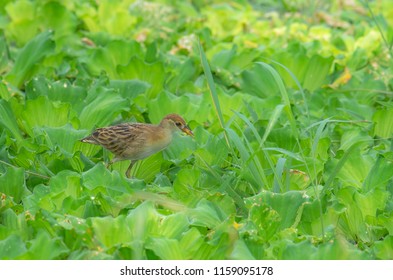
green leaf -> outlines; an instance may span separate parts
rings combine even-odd
[[[246,203],[250,208],[254,203],[257,205],[261,205],[263,203],[269,206],[279,214],[281,218],[281,222],[280,227],[282,229],[294,226],[297,216],[301,215],[302,205],[309,200],[304,196],[302,192],[298,191],[291,191],[284,193],[275,193],[267,191],[262,191],[261,193],[255,196],[246,199]],[[288,207],[289,204],[292,207]]]
[[[393,236],[393,216],[391,212],[390,214],[380,215],[378,216],[378,220],[380,220],[382,225],[386,228],[389,233],[389,235]]]
[[[197,165],[205,169],[206,164],[210,166],[222,166],[226,164],[226,160],[228,153],[228,148],[223,137],[213,137],[209,132],[209,139],[203,140],[198,136],[204,133],[198,128],[194,131],[195,137],[195,143],[206,143],[203,146],[193,152]]]
[[[265,98],[271,95],[279,95],[279,88],[270,70],[266,68],[263,64],[255,63],[257,64],[253,64],[252,68],[248,70],[243,71],[241,75],[242,79],[241,84],[241,88],[243,92],[260,97]]]
[[[69,123],[61,127],[43,127],[37,128],[34,132],[36,136],[42,134],[45,138],[45,142],[48,148],[55,150],[58,146],[67,157],[72,157],[72,155],[76,149],[76,143],[86,135],[86,131],[75,130]]]
[[[6,172],[0,176],[0,192],[12,197],[15,203],[20,203],[24,196],[28,195],[30,193],[25,184],[25,174],[23,168],[6,167]]]
[[[183,63],[177,67],[174,67],[172,70],[171,76],[168,80],[166,86],[170,91],[177,93],[188,89],[188,87],[193,87],[194,77],[196,73],[196,67],[194,63],[193,59],[190,58]]]
[[[351,147],[353,145],[359,143],[359,146],[363,147],[367,147],[368,145],[372,145],[373,140],[370,136],[363,132],[358,130],[359,129],[347,129],[343,134],[341,138],[341,144],[339,149],[345,151]]]
[[[287,85],[291,87],[295,86],[296,81],[293,78],[293,76],[299,80],[303,88],[312,92],[320,88],[326,81],[331,69],[332,64],[334,60],[333,56],[324,57],[318,54],[310,56],[306,54],[307,50],[297,42],[293,42],[284,52],[278,52],[272,57],[288,69],[290,72],[277,68],[280,74]]]
[[[122,244],[132,242],[133,238],[125,216],[121,215],[115,218],[110,216],[106,217],[94,217],[90,220],[95,237],[104,247],[106,249]]]
[[[393,108],[389,108],[391,109],[377,110],[375,113],[373,117],[373,121],[375,122],[374,131],[374,136],[378,136],[384,138],[389,138],[393,136],[393,122],[391,121],[393,118]]]
[[[63,103],[70,103],[73,109],[79,112],[85,107],[84,101],[87,95],[87,92],[85,87],[76,83],[72,83],[68,80],[62,80],[52,81],[48,79],[43,76],[38,76],[29,81],[26,86],[26,99],[36,99],[41,96],[47,96],[49,100],[54,101],[59,101]]]
[[[236,54],[237,50],[237,46],[236,45],[232,45],[234,46],[229,50],[223,50],[217,53],[213,56],[211,60],[213,65],[216,67],[224,68],[228,68],[228,67],[230,63],[234,58]]]
[[[61,258],[70,251],[65,245],[62,240],[58,237],[53,238],[47,232],[43,230],[39,230],[36,238],[31,240],[29,245],[28,253],[22,257],[26,259],[45,260],[61,259]]]
[[[173,214],[168,216],[163,219],[160,226],[160,233],[164,236],[168,238],[174,238],[179,240],[188,229],[189,227],[189,222],[188,217],[184,214],[186,213],[175,213]]]
[[[340,238],[338,238],[331,242],[322,244],[318,247],[313,245],[310,241],[304,241],[296,244],[290,243],[285,246],[283,253],[283,259],[288,259],[295,260],[299,259],[304,260],[310,260],[314,259],[321,260],[339,260],[364,259],[365,257],[363,253],[357,248],[345,240]]]
[[[89,93],[89,99],[92,99],[84,108],[81,112],[79,117],[80,123],[80,128],[86,128],[90,129],[104,126],[109,124],[113,121],[114,117],[118,115],[121,111],[126,110],[129,106],[127,100],[123,98],[114,92],[114,90],[99,88],[97,92],[93,92]]]
[[[33,135],[32,130],[36,127],[48,126],[49,127],[58,127],[63,126],[69,122],[70,114],[70,108],[69,104],[56,103],[51,101],[45,96],[41,96],[36,99],[32,100],[27,100],[26,103],[25,110],[22,111],[21,115],[26,125],[25,127],[29,134]]]
[[[146,201],[133,210],[127,215],[126,219],[126,223],[130,231],[130,237],[134,240],[140,242],[144,242],[152,236],[156,236],[159,237],[163,235],[160,232],[160,221],[162,220],[163,216],[158,213],[154,206],[153,201]]]
[[[221,209],[211,202],[207,200],[202,199],[195,208],[188,210],[188,214],[190,218],[190,224],[197,226],[203,226],[209,228],[214,228],[219,225],[224,218],[224,214]]]
[[[33,75],[38,64],[54,51],[55,44],[52,38],[53,31],[45,31],[38,35],[26,44],[23,48],[19,53],[15,61],[15,63],[12,69],[6,76],[6,80],[17,87],[21,87],[25,81],[29,80]]]
[[[179,162],[188,158],[192,155],[197,145],[192,137],[190,137],[187,135],[182,136],[178,134],[177,134],[173,136],[173,139],[171,145],[167,147],[164,151],[164,159],[171,160],[175,162]]]
[[[132,57],[128,64],[124,65],[119,65],[117,68],[118,78],[125,80],[137,79],[146,82],[152,86],[147,90],[146,94],[149,99],[155,98],[162,90],[164,85],[165,79],[165,70],[162,62],[147,63],[136,57]]]
[[[146,245],[146,249],[150,249],[151,250],[162,260],[180,260],[185,259],[184,256],[184,251],[180,246],[180,245],[179,241],[174,239],[160,238],[154,238],[154,237],[150,239],[149,240]]]
[[[333,62],[333,57],[329,57],[325,58],[319,55],[313,55],[309,60],[307,64],[307,69],[302,78],[302,83],[303,87],[311,92],[321,87],[325,82],[326,84],[326,79],[330,71],[331,66]]]
[[[136,16],[130,12],[129,2],[125,2],[119,1],[115,2],[105,1],[100,4],[100,7],[95,15],[95,16],[99,17],[93,20],[99,23],[98,27],[101,29],[97,30],[93,30],[91,31],[100,32],[105,31],[110,34],[117,35],[121,35],[125,36],[129,34],[131,30],[135,29],[135,25],[138,21]]]
[[[100,46],[92,50],[86,61],[88,69],[95,75],[99,75],[103,70],[113,79],[118,79],[119,77],[118,73],[116,69],[118,65],[125,65],[130,62],[131,58],[136,55],[140,57],[142,55],[141,46],[135,41],[131,41],[119,39],[111,40],[104,46]]]
[[[117,172],[111,172],[102,164],[97,164],[91,169],[87,171],[82,174],[82,180],[83,184],[87,189],[92,190],[104,186],[110,194],[115,195],[120,195],[124,193],[131,193],[132,189],[127,182],[123,175],[121,175]]]
[[[198,229],[194,227],[191,228],[191,229],[184,233],[180,241],[180,245],[185,255],[185,259],[191,259],[195,260],[200,259],[208,259],[212,249],[209,245],[205,243],[204,238],[204,237]]]
[[[274,235],[278,233],[281,226],[281,221],[282,219],[277,211],[273,209],[268,205],[259,200],[258,203],[254,203],[252,206],[248,205],[249,209],[249,219],[252,223],[248,223],[246,227],[242,231],[247,233],[248,232],[256,231],[259,237],[261,237],[263,241],[268,242]],[[253,249],[250,250],[254,253]],[[250,201],[246,201],[246,203]]]
[[[389,192],[385,191],[377,190],[373,190],[364,195],[359,193],[355,193],[354,198],[355,201],[359,207],[363,215],[363,217],[367,218],[367,216],[374,217],[378,216],[377,215],[377,210],[379,210],[383,211],[389,198]]]
[[[134,98],[146,92],[151,86],[149,83],[142,81],[134,79],[135,80],[111,80],[109,86],[109,87],[118,91],[122,97],[126,99],[127,98],[132,100]]]
[[[305,241],[295,244],[289,241],[283,240],[284,241],[282,242],[286,244],[284,248],[285,248],[282,256],[282,259],[287,260],[307,260],[314,259],[318,251],[309,241]]]
[[[0,82],[0,97],[1,101],[3,99],[7,101],[11,98],[11,93],[4,82],[1,79]]]
[[[48,202],[48,197],[50,192],[50,188],[48,186],[40,185],[36,185],[33,191],[33,194],[27,196],[23,199],[23,203],[26,211],[28,211],[32,214],[34,215],[41,209],[52,209],[52,202],[50,207],[47,206]]]
[[[25,213],[17,214],[11,209],[6,209],[0,213],[1,222],[0,227],[0,240],[6,239],[9,235],[15,234],[19,236],[23,239],[27,239],[29,235],[28,230],[28,225],[26,219]]]
[[[143,179],[146,182],[151,182],[161,170],[161,168],[163,164],[163,157],[162,152],[160,152],[153,155],[152,155],[147,158],[137,162],[133,167],[131,174],[134,178],[135,177],[139,179]],[[122,174],[126,174],[125,173],[130,163],[130,161],[125,161],[124,163],[120,163],[122,164],[122,168],[120,169]],[[114,164],[114,169],[116,165],[117,164]]]
[[[9,130],[14,138],[20,143],[23,139],[22,135],[17,124],[15,117],[15,115],[12,110],[9,103],[3,99],[0,99],[0,123],[1,125]]]
[[[375,254],[378,259],[387,260],[392,260],[393,258],[393,236],[387,236],[384,240],[380,241],[378,241],[375,243],[374,250]]]
[[[39,26],[39,20],[37,20],[34,7],[36,6],[28,1],[2,1],[2,8],[7,12],[7,16],[12,20],[8,25],[7,29],[10,34],[12,39],[16,41],[19,46],[26,44],[30,40],[37,34]]]
[[[244,241],[245,240],[236,240],[234,248],[230,256],[230,259],[237,260],[255,260],[255,258],[251,253],[246,244]]]
[[[164,116],[170,113],[177,113],[183,116],[187,120],[185,121],[195,120],[201,123],[206,121],[206,115],[208,115],[211,109],[209,105],[208,100],[205,96],[200,96],[192,94],[185,94],[181,96],[176,96],[168,92],[163,92],[158,95],[156,99],[148,100],[147,106],[149,113],[149,117],[152,123],[159,123]]]
[[[374,160],[371,156],[367,155],[362,155],[360,150],[357,148],[352,150],[348,155],[347,159],[340,171],[338,172],[337,177],[341,179],[342,183],[351,186],[355,186],[360,189],[366,177],[372,167]],[[346,150],[350,151],[351,149]]]
[[[6,238],[7,239],[1,240],[0,241],[0,259],[3,260],[10,260],[15,259],[26,252],[27,250],[24,242],[23,241],[20,236],[16,235],[11,235]]]
[[[368,191],[373,190],[385,185],[393,176],[393,164],[385,159],[385,158],[380,157],[379,156],[374,165],[373,165],[364,181],[362,186],[363,190],[367,192]]]
[[[328,242],[320,245],[317,252],[316,259],[329,260],[358,260],[371,259],[368,256],[355,245],[338,235],[333,242]]]
[[[60,3],[56,2],[47,2],[42,8],[41,12],[43,16],[40,18],[48,29],[55,30],[55,34],[56,38],[60,38],[64,36],[71,35],[75,30],[77,26],[78,22],[74,14],[68,9]],[[56,42],[60,42],[57,39]]]
[[[341,188],[337,193],[337,200],[345,205],[345,210],[341,217],[340,221],[340,225],[343,230],[348,236],[350,238],[356,241],[362,240],[363,241],[369,241],[369,236],[367,232],[366,224],[364,222],[365,217],[363,215],[359,205],[355,201],[354,197],[358,197],[361,202],[363,197],[359,197],[357,192],[355,188],[351,187]],[[366,213],[372,213],[372,207],[371,210],[366,208]],[[362,202],[366,202],[367,204],[367,200]]]
[[[5,73],[7,69],[8,71],[9,65],[9,56],[8,51],[7,42],[3,34],[1,32],[0,34],[0,74]],[[0,90],[0,97],[2,97],[2,94]]]
[[[183,197],[189,197],[190,191],[188,188],[193,187],[191,188],[195,188],[199,186],[201,171],[197,169],[190,169],[182,168],[176,175],[176,177],[173,183],[173,187],[175,192],[179,195]]]

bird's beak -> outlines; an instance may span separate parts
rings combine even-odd
[[[182,129],[183,132],[190,136],[194,136],[194,135],[190,128],[186,125],[186,127],[185,125]]]

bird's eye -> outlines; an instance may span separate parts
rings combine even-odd
[[[177,127],[181,127],[183,125],[179,122],[177,122],[175,123]]]

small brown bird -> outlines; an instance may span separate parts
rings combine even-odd
[[[97,129],[90,135],[80,140],[81,142],[99,145],[112,152],[115,156],[109,164],[110,165],[115,162],[123,160],[132,160],[126,172],[126,175],[129,179],[131,169],[137,160],[143,159],[166,148],[171,143],[173,134],[177,131],[180,130],[188,135],[193,136],[192,132],[182,117],[176,114],[169,114],[163,118],[161,122],[157,125],[142,123],[125,123]]]

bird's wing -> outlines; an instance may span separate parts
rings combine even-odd
[[[145,135],[143,127],[147,124],[129,123],[121,124],[103,128],[100,128],[96,130],[89,136],[85,138],[85,142],[101,145],[102,146],[113,153],[118,159],[124,158],[128,158],[128,156],[124,154],[127,151],[135,147],[135,148],[141,145],[145,142]]]

